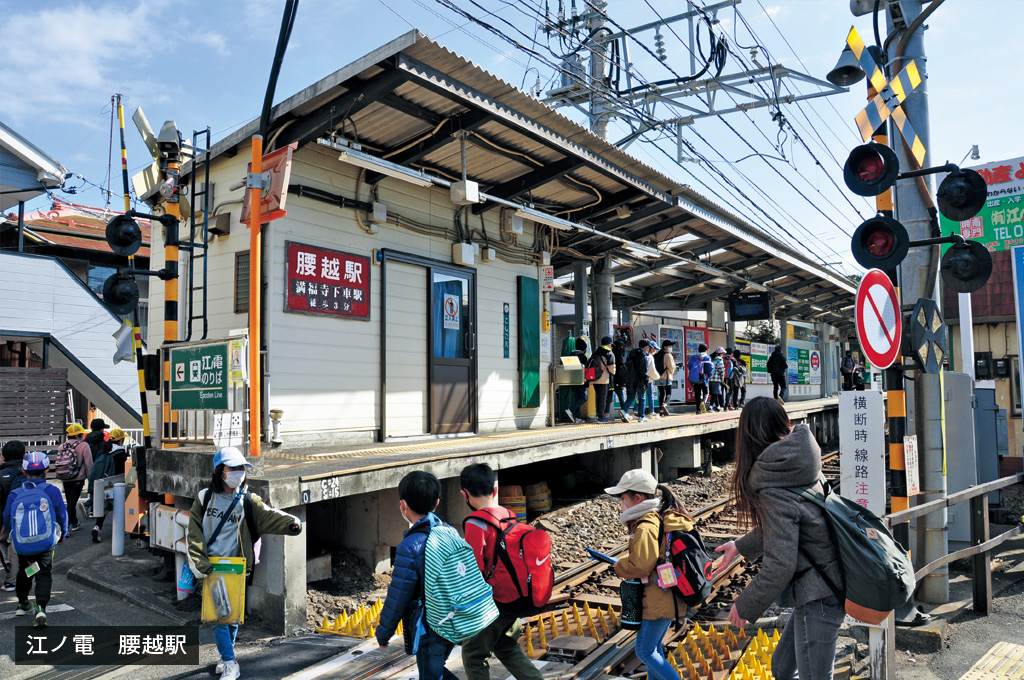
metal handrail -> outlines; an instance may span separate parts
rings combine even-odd
[[[950,495],[912,508],[888,515],[883,519],[888,527],[937,511],[967,500],[979,495],[984,494],[1024,481],[1024,473],[1018,473],[1011,476],[1002,478],[980,485],[973,485],[964,490]]]

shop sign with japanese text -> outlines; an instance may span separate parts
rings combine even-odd
[[[769,377],[767,371],[767,363],[770,352],[769,346],[766,343],[750,342],[750,380],[751,384],[760,384],[764,385],[769,384]]]
[[[169,359],[171,371],[170,394],[170,406],[172,410],[226,410],[230,407],[228,401],[229,373],[229,341],[170,346]]]
[[[841,392],[839,406],[840,461],[841,495],[864,507],[879,516],[885,515],[886,482],[884,418],[884,399],[881,392],[874,391],[854,392]]]
[[[966,239],[976,240],[993,252],[1006,250],[1015,245],[1024,244],[1024,156],[971,168],[980,173],[986,183],[988,191],[986,203],[976,216],[962,221],[954,221],[940,215],[941,234],[958,233]],[[943,251],[949,246],[945,244]]]
[[[370,260],[362,256],[294,242],[286,242],[287,261],[285,312],[312,314],[369,320],[370,316]]]

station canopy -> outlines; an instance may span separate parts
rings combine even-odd
[[[481,192],[505,203],[488,200],[467,209],[471,223],[475,216],[516,202],[575,225],[559,224],[548,236],[559,294],[570,300],[572,263],[583,259],[595,263],[607,254],[612,261],[614,307],[639,310],[700,310],[710,301],[743,292],[770,292],[778,316],[823,322],[847,329],[850,325],[857,282],[814,261],[806,252],[813,244],[786,244],[603,140],[527,94],[413,30],[313,84],[272,108],[267,151],[298,141],[300,147],[334,133],[359,141],[365,153],[448,181],[460,179],[462,167],[459,131],[465,131],[468,179],[479,182]],[[258,129],[255,121],[215,144],[212,155],[237,153]]]

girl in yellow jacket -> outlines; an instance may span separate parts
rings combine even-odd
[[[663,652],[662,641],[669,626],[679,612],[686,613],[686,603],[675,600],[674,589],[664,590],[657,583],[656,568],[667,552],[667,534],[672,531],[691,531],[695,522],[684,510],[680,502],[668,487],[658,484],[655,478],[646,470],[636,469],[625,473],[616,486],[605,489],[606,493],[620,497],[620,520],[630,531],[628,553],[616,562],[614,570],[621,578],[645,580],[642,621],[636,640],[636,655],[646,666],[650,680],[678,680],[678,675],[668,663]],[[660,491],[661,499],[655,497]]]

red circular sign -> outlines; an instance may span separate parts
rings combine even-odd
[[[816,353],[812,353],[810,359],[810,364],[812,368],[816,369],[819,367],[820,363],[819,355]]]
[[[459,311],[457,302],[454,297],[450,297],[445,300],[444,306],[446,314],[451,317],[457,316]]]
[[[863,278],[858,288],[855,308],[857,332],[862,351],[873,366],[880,369],[885,369],[891,366],[899,355],[902,333],[902,317],[898,295],[887,275],[880,270],[872,269]]]

